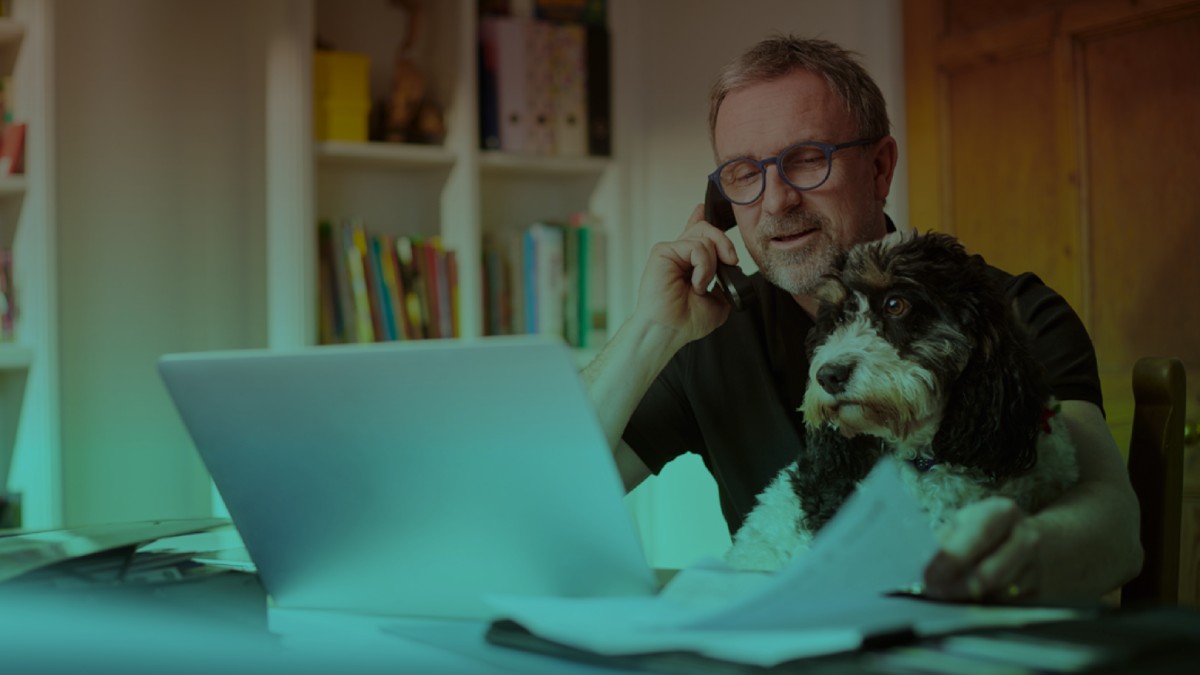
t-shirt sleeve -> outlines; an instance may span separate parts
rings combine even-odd
[[[1103,410],[1103,401],[1094,346],[1082,321],[1064,298],[1048,287],[1035,274],[1025,273],[1011,278],[1008,283],[1008,297],[1015,300],[1020,318],[1031,331],[1032,350],[1036,359],[1043,365],[1052,394],[1060,400],[1080,400],[1094,403]]]
[[[685,350],[677,353],[654,381],[635,410],[622,436],[625,441],[656,476],[667,463],[691,449],[699,448],[703,442],[691,405],[685,393]]]

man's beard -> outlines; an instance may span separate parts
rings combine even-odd
[[[811,295],[820,278],[831,270],[836,259],[843,251],[831,236],[832,224],[826,216],[810,211],[794,210],[779,216],[765,216],[758,225],[755,232],[757,254],[755,258],[761,273],[769,282],[793,295]],[[809,230],[814,230],[805,245],[782,250],[771,247],[771,238],[782,235],[794,235]]]

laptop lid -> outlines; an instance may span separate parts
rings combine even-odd
[[[559,341],[529,336],[301,348],[289,351],[259,350],[166,355],[158,363],[161,375],[269,593],[280,607],[339,609],[383,614],[491,618],[482,596],[493,592],[564,596],[651,594],[656,587],[626,506],[614,462],[569,349]]]

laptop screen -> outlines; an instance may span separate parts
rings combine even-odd
[[[167,355],[158,364],[165,384],[267,588],[279,606],[336,609],[400,615],[491,618],[482,596],[491,592],[567,596],[647,594],[656,588],[623,498],[623,488],[570,350],[558,340],[531,336],[305,348],[291,351],[260,350]]]

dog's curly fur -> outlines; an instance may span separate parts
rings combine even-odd
[[[955,237],[931,232],[925,235],[895,234],[880,241],[858,245],[842,256],[819,288],[820,309],[806,345],[810,358],[809,380],[802,408],[807,426],[807,442],[797,458],[759,496],[757,505],[736,535],[726,560],[740,569],[777,569],[808,547],[815,533],[823,527],[882,455],[889,453],[900,459],[905,481],[938,528],[960,507],[991,495],[1007,495],[1032,514],[1077,481],[1076,456],[1038,363],[1031,357],[1025,332],[981,258],[969,255]]]

